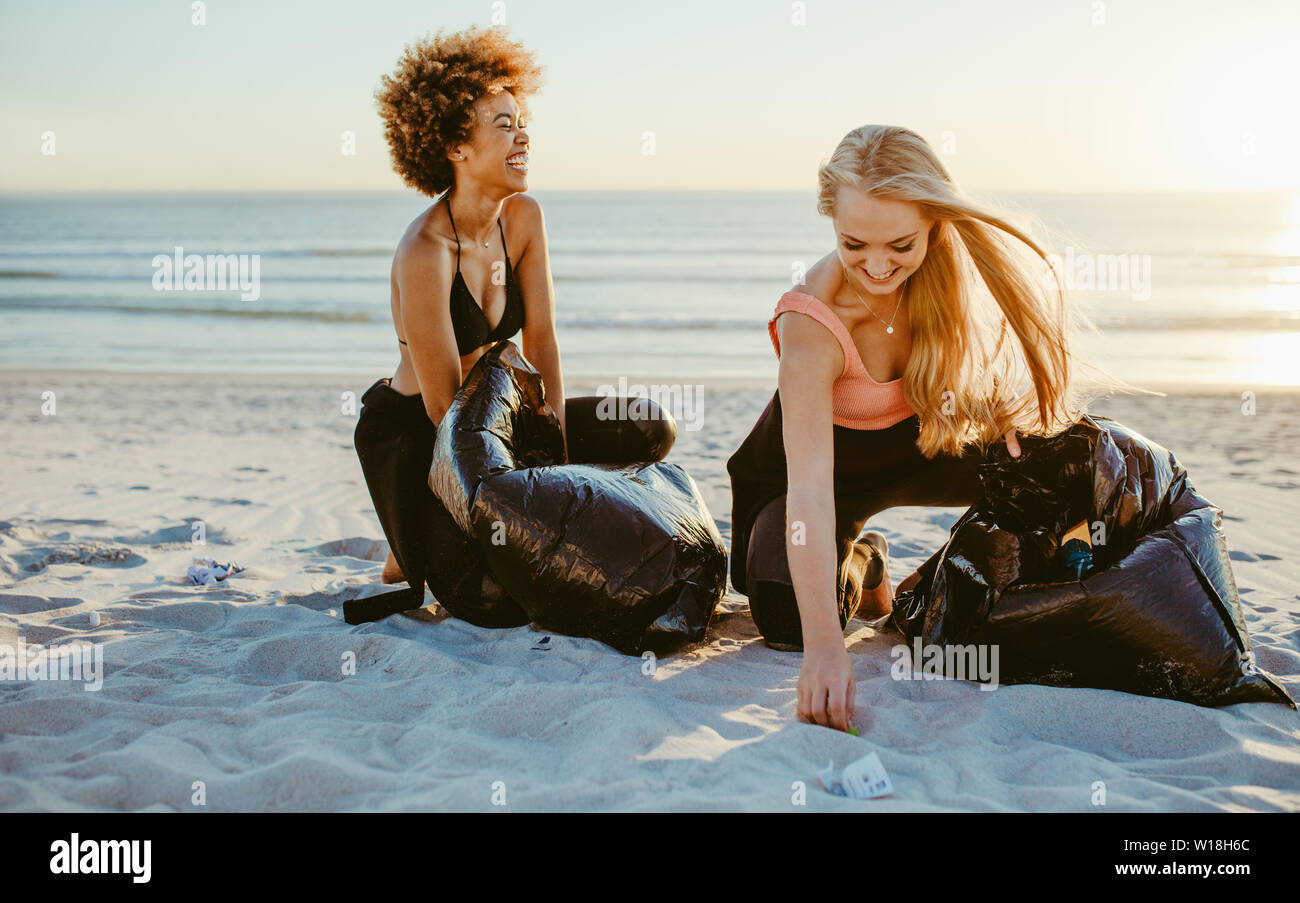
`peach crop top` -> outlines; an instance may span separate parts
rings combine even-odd
[[[783,313],[793,311],[812,317],[828,329],[838,339],[844,358],[844,368],[832,387],[833,423],[850,429],[873,430],[886,429],[913,415],[914,411],[904,399],[901,378],[882,383],[870,376],[850,335],[843,323],[824,302],[812,295],[791,291],[782,296],[767,326],[778,360],[781,354],[775,320]]]

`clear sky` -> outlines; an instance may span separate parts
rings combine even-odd
[[[954,0],[928,3],[863,0],[717,0],[624,2],[572,0],[303,2],[299,0],[209,0],[205,26],[191,25],[192,5],[184,0],[81,3],[3,0],[0,45],[0,190],[396,189],[372,96],[381,75],[393,68],[405,43],[442,26],[454,29],[504,16],[513,36],[537,51],[549,78],[533,105],[531,183],[535,189],[810,189],[819,163],[848,129],[870,122],[906,125],[942,149],[957,180],[971,190],[1232,190],[1300,187],[1300,124],[1294,92],[1300,84],[1300,2],[1285,0]],[[356,132],[356,155],[340,152],[344,131]],[[644,132],[654,132],[655,154],[642,154]],[[41,154],[46,132],[53,132],[55,155]]]

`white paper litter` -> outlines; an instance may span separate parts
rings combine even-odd
[[[194,585],[212,585],[234,574],[244,570],[233,561],[221,566],[212,558],[194,558],[187,571],[187,579]]]
[[[819,777],[827,791],[833,795],[859,799],[869,799],[887,796],[893,793],[892,783],[877,753],[872,752],[846,766],[840,778],[836,778],[833,762],[829,763],[826,768],[819,772]]]

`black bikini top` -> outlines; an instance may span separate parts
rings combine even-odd
[[[515,281],[502,226],[498,217],[497,222],[505,259],[506,303],[501,319],[495,328],[491,328],[484,311],[467,287],[460,270],[460,242],[448,201],[447,208],[448,216],[457,244],[457,268],[450,292],[450,312],[459,354],[463,357],[483,345],[512,337],[525,325],[524,306],[522,295]],[[408,344],[399,338],[401,344]]]

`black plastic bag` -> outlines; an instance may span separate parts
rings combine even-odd
[[[366,623],[423,606],[426,583],[441,605],[455,616],[484,627],[512,627],[529,623],[529,618],[487,574],[476,543],[467,536],[426,485],[437,429],[430,421],[420,395],[405,396],[393,391],[388,380],[378,380],[362,397],[363,406],[354,435],[354,442],[370,496],[394,557],[408,586],[343,602],[344,620],[350,624]]]
[[[1020,437],[1021,457],[1012,459],[1003,442],[991,446],[980,473],[983,495],[951,528],[949,542],[921,567],[919,584],[896,598],[892,622],[910,641],[944,649],[960,646],[997,646],[999,682],[1106,688],[1210,706],[1252,701],[1295,703],[1276,679],[1256,667],[1221,526],[1221,510],[1194,491],[1186,471],[1168,450],[1108,417],[1088,415],[1055,437]],[[1093,537],[1093,569],[1081,579],[1070,579],[1056,563],[1062,533],[1085,520]]]
[[[466,534],[474,538],[491,578],[537,623],[556,632],[596,638],[625,653],[668,652],[685,643],[703,639],[714,610],[726,590],[726,553],[724,543],[691,477],[679,466],[661,461],[619,465],[564,463],[562,434],[554,411],[546,404],[541,377],[509,341],[499,342],[477,362],[439,426],[428,484]]]

